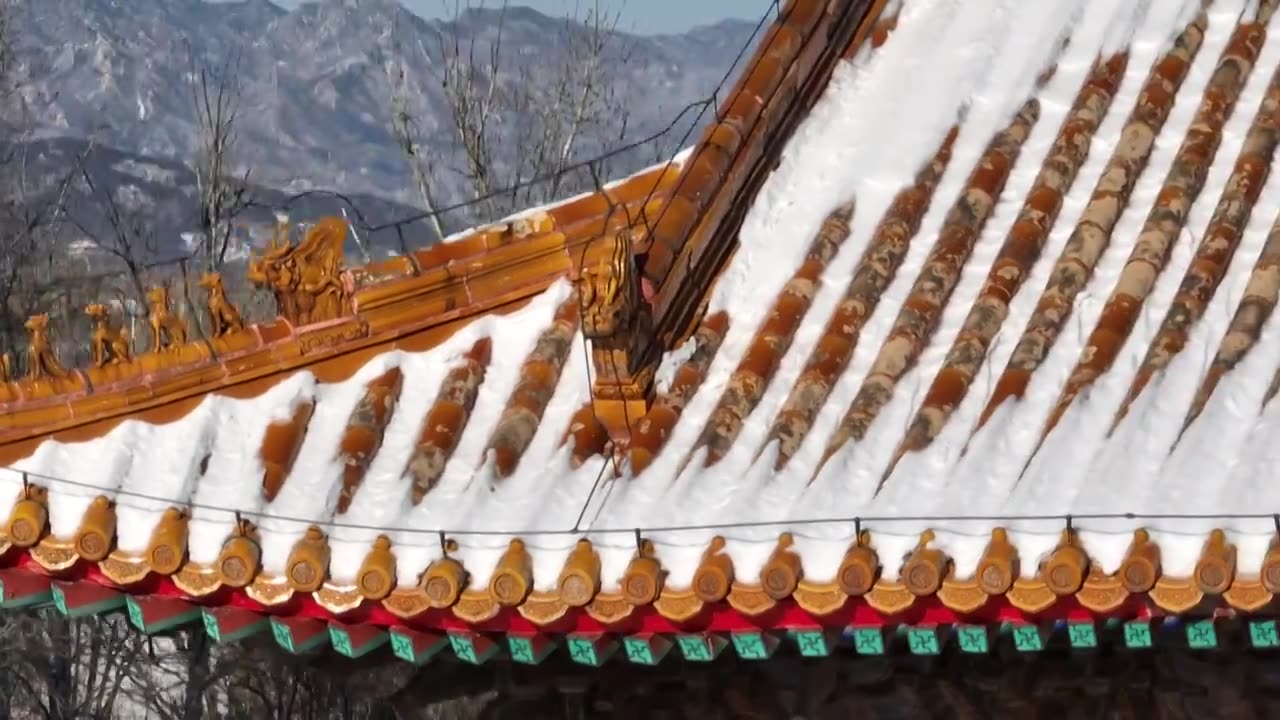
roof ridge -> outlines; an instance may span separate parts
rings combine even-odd
[[[276,292],[280,316],[266,322],[234,325],[211,337],[187,336],[185,320],[180,335],[160,338],[146,353],[111,355],[109,342],[95,367],[63,369],[46,343],[47,319],[35,321],[28,355],[34,359],[27,376],[0,384],[0,456],[20,456],[29,442],[52,432],[138,412],[186,397],[219,391],[308,368],[334,378],[350,374],[358,365],[341,359],[385,344],[415,350],[428,349],[465,319],[518,306],[565,276],[576,278],[598,253],[591,241],[617,227],[628,227],[637,215],[660,208],[679,171],[678,159],[645,169],[593,192],[477,227],[455,240],[386,260],[350,268],[333,267],[327,270],[312,255],[317,243],[340,247],[347,223],[339,218],[323,218],[298,246],[279,234],[250,270],[251,278],[264,284],[296,282],[305,271],[329,280],[344,308],[328,307],[320,315],[293,307],[298,302],[314,302],[307,293]],[[208,313],[216,318],[222,311],[240,315],[212,286],[222,287],[219,274],[211,273]],[[123,332],[103,317],[91,341],[95,347]],[[153,299],[153,323],[156,304],[167,309],[168,300]]]

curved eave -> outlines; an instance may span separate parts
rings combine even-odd
[[[0,581],[17,573],[39,583],[51,580],[91,584],[134,597],[159,597],[186,601],[198,606],[243,608],[274,616],[312,618],[352,624],[437,630],[468,629],[481,632],[631,633],[794,629],[874,626],[1018,623],[1069,621],[1129,620],[1165,616],[1199,619],[1228,614],[1275,617],[1274,595],[1258,580],[1236,576],[1222,594],[1206,594],[1194,580],[1161,576],[1147,592],[1128,592],[1120,578],[1092,571],[1077,591],[1059,596],[1040,577],[1016,580],[1006,592],[989,595],[975,581],[948,578],[934,594],[916,595],[901,582],[879,579],[867,594],[851,597],[835,583],[802,582],[788,597],[774,599],[758,585],[735,582],[725,600],[705,603],[691,590],[664,588],[654,603],[636,606],[618,593],[598,593],[586,606],[572,607],[555,592],[533,592],[517,606],[506,606],[486,590],[468,590],[447,607],[433,607],[420,589],[399,589],[381,602],[361,598],[355,589],[327,586],[313,593],[294,593],[282,582],[275,593],[259,582],[243,590],[223,586],[209,570],[188,565],[172,577],[143,572],[130,578],[122,577],[129,564],[113,558],[96,564],[74,559],[56,569],[48,569],[48,552],[34,554],[11,547],[0,562]],[[22,598],[6,593],[7,606]]]

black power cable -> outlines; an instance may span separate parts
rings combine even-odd
[[[1141,513],[1135,512],[1004,515],[996,514],[964,515],[868,515],[819,518],[790,518],[683,525],[613,528],[595,528],[479,530],[453,530],[442,528],[397,527],[321,520],[198,503],[184,502],[172,498],[129,490],[104,488],[98,485],[34,473],[13,468],[0,468],[21,476],[24,485],[37,484],[49,489],[58,485],[85,489],[119,498],[134,498],[163,504],[224,513],[243,518],[269,519],[279,522],[410,535],[449,536],[571,536],[583,533],[598,535],[634,535],[637,529],[648,534],[687,531],[714,531],[770,527],[787,528],[833,526],[857,526],[866,530],[868,525],[925,524],[975,522],[997,523],[1042,522],[1061,523],[1064,528],[1078,529],[1081,520],[1174,521],[1202,520],[1208,521],[1266,520],[1276,523],[1280,515],[1273,512],[1241,513]],[[127,507],[150,511],[157,508],[123,503]]]

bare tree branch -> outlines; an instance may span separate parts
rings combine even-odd
[[[523,208],[542,204],[591,187],[591,179],[578,164],[584,156],[627,140],[628,116],[620,71],[632,52],[618,28],[619,14],[607,12],[597,0],[584,9],[577,7],[563,20],[557,41],[535,55],[509,43],[509,8],[506,0],[499,0],[484,23],[474,23],[474,14],[486,8],[483,0],[449,0],[443,8],[448,20],[441,25],[430,53],[420,40],[413,55],[405,54],[396,28],[391,32],[393,60],[388,63],[393,99],[392,130],[410,165],[428,214],[444,204],[451,174],[464,180],[465,196],[475,202],[460,223],[467,226],[495,220]],[[448,128],[431,135],[415,121],[415,113],[442,101],[447,110]],[[414,86],[406,67],[413,65],[436,82],[433,87]],[[437,231],[443,235],[447,228],[437,215]]]
[[[214,67],[200,61],[194,51],[190,51],[190,89],[200,137],[194,164],[199,202],[199,248],[193,248],[206,270],[215,270],[224,264],[232,244],[234,228],[233,221],[252,204],[248,185],[251,169],[247,168],[237,177],[234,169],[238,119],[242,100],[241,54],[238,49],[229,52],[221,65]]]

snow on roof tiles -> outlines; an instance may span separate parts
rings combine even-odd
[[[678,622],[721,600],[754,615],[790,599],[816,615],[842,608],[851,594],[892,615],[931,595],[956,612],[973,612],[994,595],[1034,612],[1067,595],[1103,613],[1142,593],[1167,610],[1184,611],[1213,595],[1250,610],[1280,591],[1280,540],[1270,516],[1280,499],[1266,478],[1275,457],[1278,272],[1280,180],[1269,176],[1280,128],[1280,48],[1273,1],[1153,2],[1144,14],[1114,0],[904,2],[882,45],[841,65],[753,203],[690,343],[670,353],[649,409],[614,443],[595,415],[579,284],[557,279],[513,311],[471,319],[430,349],[395,348],[366,355],[354,374],[331,381],[302,370],[256,394],[198,396],[168,425],[126,419],[93,439],[45,440],[15,468],[92,487],[47,484],[50,539],[30,550],[46,568],[78,555],[100,559],[118,575],[163,547],[160,529],[186,522],[189,559],[175,581],[192,595],[228,584],[269,605],[309,591],[334,613],[377,599],[402,618],[440,607],[476,623],[511,605],[537,623],[558,620],[571,606],[609,623],[648,603]],[[16,472],[0,478],[5,510],[27,496]],[[9,540],[30,547],[34,533],[11,520]],[[13,518],[40,521],[29,501]],[[97,497],[117,493],[114,517]]]

